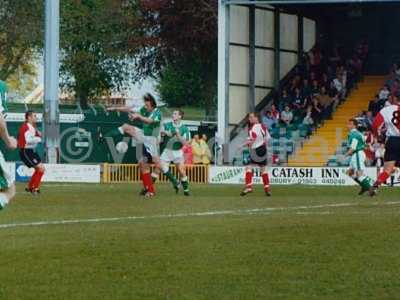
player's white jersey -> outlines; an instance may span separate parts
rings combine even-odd
[[[384,125],[385,125],[386,131],[386,136],[389,137],[400,137],[400,105],[391,105],[384,108],[379,112],[375,118],[373,125],[373,129],[375,133]]]
[[[263,145],[265,145],[269,137],[269,134],[267,129],[265,125],[259,123],[252,125],[252,126],[249,130],[249,139],[254,142],[249,146],[253,149],[255,149]]]

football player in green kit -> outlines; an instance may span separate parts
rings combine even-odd
[[[143,185],[145,191],[144,196],[148,197],[152,197],[155,195],[155,191],[151,174],[150,163],[154,163],[156,169],[160,169],[159,142],[160,126],[161,124],[162,114],[154,98],[151,94],[148,93],[144,95],[144,105],[139,112],[134,112],[131,107],[112,107],[107,109],[110,111],[117,111],[129,113],[129,118],[132,122],[132,124],[124,124],[116,129],[106,134],[106,136],[127,135],[131,136],[138,142],[143,144],[143,156],[140,160],[139,163]]]
[[[348,123],[349,134],[348,135],[348,145],[349,149],[346,156],[350,156],[350,165],[347,174],[362,187],[359,193],[360,196],[369,190],[370,196],[373,192],[372,186],[372,179],[368,177],[365,173],[366,167],[365,163],[366,159],[366,156],[364,151],[366,147],[365,137],[358,129],[358,121],[355,119],[350,119]]]

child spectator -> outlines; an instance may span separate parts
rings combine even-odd
[[[289,105],[286,105],[284,111],[282,111],[281,116],[281,122],[285,125],[287,126],[290,125],[293,119],[293,112],[291,110]]]
[[[273,117],[271,111],[267,111],[263,117],[262,118],[262,123],[269,129],[275,127],[277,120],[274,118]]]

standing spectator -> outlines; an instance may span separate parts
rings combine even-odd
[[[368,106],[368,110],[372,112],[373,116],[375,116],[383,107],[383,105],[381,106],[379,98],[379,95],[376,95],[374,99],[370,101]]]
[[[210,163],[212,156],[211,151],[208,144],[208,138],[206,134],[203,134],[201,140],[200,138],[200,143],[203,155],[203,164],[207,164],[206,165],[210,164]]]
[[[340,79],[340,77],[338,73],[334,79],[333,78],[332,84],[333,86],[336,90],[339,100],[342,100],[344,97],[344,88]]]
[[[271,111],[267,111],[263,117],[262,118],[262,122],[267,128],[268,129],[275,127],[277,120],[272,116]]]
[[[291,110],[289,105],[286,105],[284,111],[282,111],[281,116],[281,122],[285,125],[287,126],[290,125],[293,119],[293,112]]]
[[[209,164],[210,162],[211,154],[206,141],[205,141],[201,139],[200,138],[198,134],[195,134],[191,144],[192,145],[193,153],[193,163],[196,164]]]

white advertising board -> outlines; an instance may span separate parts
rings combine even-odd
[[[346,168],[334,167],[269,167],[268,172],[270,176],[270,183],[273,185],[292,185],[297,184],[314,185],[337,186],[348,186],[357,184],[346,174]],[[244,167],[225,167],[213,166],[209,168],[209,182],[215,184],[244,184]],[[256,167],[254,173],[253,184],[262,184],[261,175]],[[375,181],[377,177],[377,168],[367,168],[366,173]]]
[[[58,182],[81,183],[100,183],[100,165],[86,165],[64,164],[45,164],[45,173],[43,177],[43,182]],[[33,168],[28,168],[23,165],[18,165],[16,172],[18,178],[24,178],[28,179],[33,174],[34,170]]]

